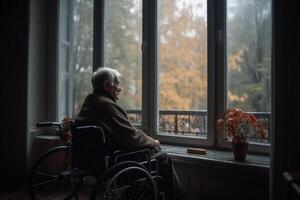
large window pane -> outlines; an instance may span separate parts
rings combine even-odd
[[[159,96],[159,132],[162,133],[190,136],[196,136],[207,137],[207,44],[207,0],[201,0],[185,1],[177,0],[159,0],[158,11],[159,15],[158,20],[158,46]]]
[[[120,99],[118,101],[124,108],[128,110],[129,118],[134,122],[141,123],[142,95],[142,54],[141,50],[142,36],[142,0],[106,0],[105,3],[105,44],[104,48],[105,56],[105,66],[111,67],[117,69],[122,74],[121,79],[121,83],[122,91],[120,95]]]
[[[92,92],[91,85],[91,77],[93,69],[92,65],[93,65],[93,11],[93,0],[74,0],[73,29],[73,45],[74,53],[73,51],[74,81],[74,114],[76,115],[79,111],[84,100],[88,93]]]
[[[57,73],[58,79],[58,83],[57,87],[58,93],[57,109],[58,115],[58,120],[60,120],[67,116],[70,116],[72,112],[71,106],[72,104],[72,80],[71,76],[72,72],[72,68],[70,60],[71,54],[71,36],[72,32],[70,28],[70,23],[72,7],[72,4],[70,0],[62,0],[58,2],[60,6],[59,13],[59,24],[58,31],[59,29],[58,39],[59,37],[58,44],[58,69]]]
[[[227,107],[233,107],[240,108],[248,112],[252,112],[263,121],[263,122],[268,130],[270,127],[271,95],[271,0],[249,0],[245,1],[233,0],[228,0],[227,3]],[[259,140],[254,133],[248,140],[259,142]]]

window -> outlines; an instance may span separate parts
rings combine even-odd
[[[84,100],[87,95],[92,91],[91,86],[91,77],[93,70],[93,16],[94,0],[75,0],[73,7],[73,16],[72,20],[73,28],[73,66],[73,79],[74,83],[73,94],[74,101],[73,102],[73,115],[76,115],[79,111]]]
[[[58,68],[57,72],[58,82],[58,89],[57,87],[58,94],[57,109],[58,121],[62,120],[66,116],[70,117],[74,116],[78,113],[82,103],[87,94],[91,93],[91,77],[93,69],[93,20],[94,0],[59,0],[59,9],[58,17],[59,21],[58,32],[58,51],[57,55],[58,59]]]
[[[72,67],[72,23],[69,23],[72,16],[72,1],[68,0],[62,0],[58,2],[60,7],[58,15],[59,22],[58,29],[58,41],[57,48],[58,54],[58,68],[57,72],[58,84],[57,83],[58,99],[57,108],[58,118],[60,120],[66,116],[70,116],[72,112],[73,95],[72,88],[72,82],[73,84],[72,75],[73,72]]]
[[[158,78],[159,82],[158,86],[159,110],[159,133],[170,135],[193,136],[207,138],[207,58],[207,4],[205,0],[190,1],[190,2],[164,0],[159,2],[158,8],[158,40]]]
[[[73,4],[72,32],[73,50],[71,55],[72,67],[70,78],[73,82],[73,91],[67,95],[72,96],[73,112],[77,113],[84,98],[91,90],[90,77],[93,70],[103,65],[115,68],[122,73],[121,81],[123,89],[119,102],[128,112],[131,121],[142,126],[145,131],[153,134],[162,141],[167,141],[173,143],[213,146],[218,146],[218,137],[215,127],[215,121],[227,107],[237,107],[254,114],[264,123],[270,134],[271,104],[271,23],[271,0],[250,0],[246,1],[230,0],[225,1],[189,0],[185,1],[179,0],[144,1],[140,0],[116,0],[88,1],[76,0]],[[254,132],[251,139],[253,150],[262,151],[268,150],[270,138],[264,141],[259,141]]]
[[[228,0],[227,3],[227,59],[227,107],[235,107],[240,108],[257,116],[264,124],[268,128],[270,127],[271,95],[271,10],[271,0],[258,0],[244,1]],[[254,142],[259,142],[270,143],[270,136],[266,141],[261,141],[256,137],[255,132],[249,135],[248,140]]]
[[[110,67],[117,69],[122,74],[121,81],[122,93],[121,91],[119,102],[123,107],[129,111],[129,118],[133,121],[140,124],[141,122],[142,96],[142,53],[141,49],[142,39],[142,0],[105,0],[104,43],[104,65]]]

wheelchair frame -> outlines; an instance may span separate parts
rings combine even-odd
[[[80,155],[82,149],[89,145],[80,146],[81,136],[86,136],[91,133],[97,136],[99,140],[99,146],[105,147],[107,145],[105,133],[102,127],[90,125],[86,126],[77,126],[71,122],[71,131],[72,139],[64,146],[59,146],[51,149],[39,159],[31,169],[28,187],[28,191],[31,199],[37,200],[49,197],[47,192],[41,189],[50,189],[51,186],[59,186],[54,191],[54,195],[61,194],[60,198],[65,199],[79,199],[78,192],[87,176],[93,176],[97,181],[93,187],[89,198],[93,200],[96,199],[110,199],[151,200],[164,199],[164,193],[158,191],[157,182],[161,177],[158,176],[158,165],[156,159],[151,159],[152,149],[145,149],[134,151],[128,151],[120,150],[112,152],[107,150],[102,158],[104,163],[104,171],[97,171],[88,169],[88,165],[82,164],[81,159],[87,155]],[[58,134],[62,140],[64,138],[63,125],[57,122],[43,122],[37,124],[37,127],[58,127]],[[131,158],[140,155],[148,157],[142,161],[138,162]],[[53,169],[46,167],[53,165],[55,159],[58,159]],[[103,168],[98,166],[96,170]]]

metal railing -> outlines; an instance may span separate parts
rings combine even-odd
[[[186,111],[180,110],[159,110],[159,132],[166,133],[173,135],[198,136],[207,136],[207,110],[192,111],[184,110]],[[270,143],[271,112],[248,112],[254,115],[257,119],[261,121],[263,125],[268,132],[266,140],[260,141],[256,131],[251,131],[248,135],[248,140],[255,142],[259,142]],[[128,116],[131,122],[137,124],[141,124],[142,120],[142,110],[127,110]]]
[[[162,132],[167,132],[171,134],[179,134],[184,135],[201,136],[199,135],[205,136],[207,133],[207,111],[190,111],[168,110],[162,110],[160,111],[159,112],[159,131]]]

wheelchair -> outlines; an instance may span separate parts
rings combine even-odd
[[[106,135],[105,130],[102,124],[96,126],[92,125],[80,125],[70,122],[71,129],[68,136],[69,140],[66,140],[66,134],[63,130],[63,124],[56,122],[43,122],[37,124],[37,127],[54,127],[59,128],[57,132],[66,145],[56,147],[51,149],[38,160],[33,166],[30,172],[28,188],[28,192],[31,199],[35,200],[46,199],[71,199],[112,200],[155,200],[159,199],[164,200],[164,193],[159,191],[158,187],[158,183],[161,178],[158,174],[158,164],[156,159],[150,157],[154,153],[154,149],[143,149],[135,151],[112,150]],[[89,195],[82,196],[79,191],[87,177],[93,177],[95,180],[91,187],[91,191]]]

